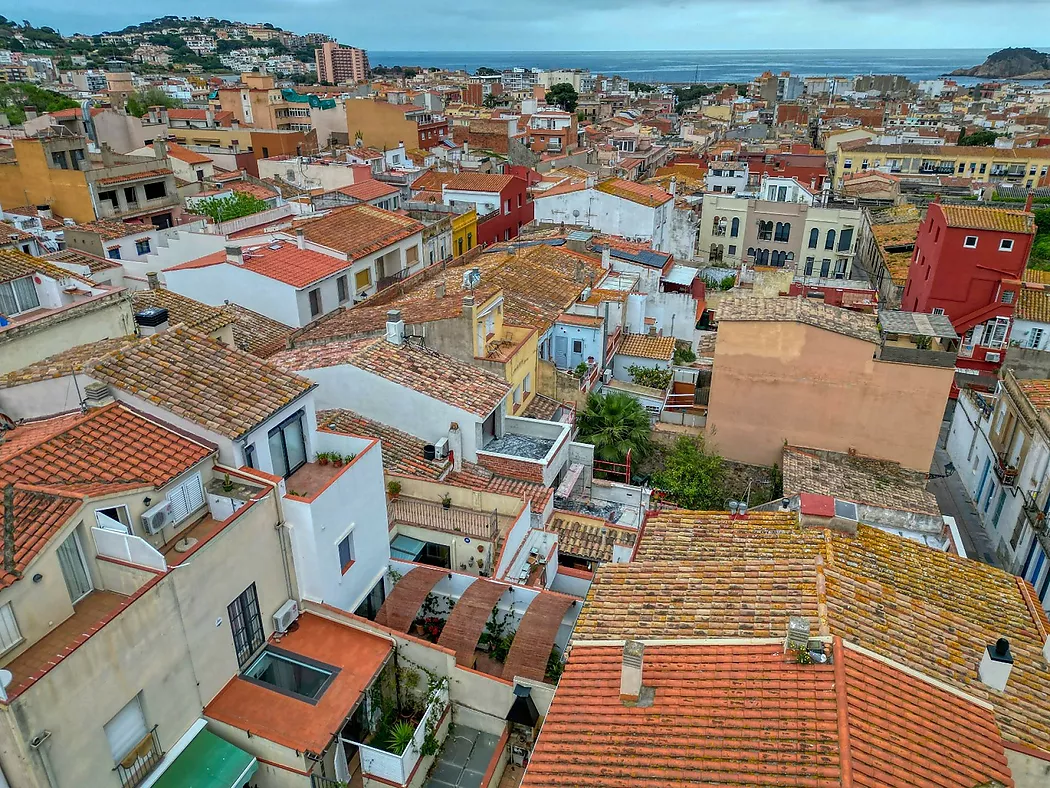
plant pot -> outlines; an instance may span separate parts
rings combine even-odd
[[[451,508],[451,502],[447,502],[443,501],[442,504],[442,508],[447,510]]]
[[[321,459],[323,458],[318,458],[317,463],[321,466],[325,466],[329,465],[329,461],[327,458]]]

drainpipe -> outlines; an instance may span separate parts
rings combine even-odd
[[[29,742],[30,748],[35,751],[41,763],[47,779],[50,788],[58,788],[58,783],[55,777],[49,754],[43,746],[51,737],[51,731],[44,730],[36,736]]]

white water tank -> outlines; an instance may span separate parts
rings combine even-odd
[[[628,296],[627,305],[627,312],[625,324],[629,333],[642,334],[646,333],[644,320],[645,314],[645,300],[646,296],[642,294],[633,293]]]

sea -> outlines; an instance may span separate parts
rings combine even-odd
[[[501,52],[441,51],[368,51],[371,65],[429,67],[474,72],[482,66],[500,70],[518,67],[548,69],[571,68],[588,69],[591,73],[624,76],[634,81],[650,83],[747,82],[765,71],[786,72],[801,76],[852,76],[866,74],[892,74],[905,76],[913,81],[939,77],[953,70],[982,64],[993,49],[772,50],[748,51],[505,51]],[[956,78],[962,83],[979,82],[974,78]]]

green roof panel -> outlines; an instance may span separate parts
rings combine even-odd
[[[257,769],[257,762],[255,757],[202,728],[190,743],[175,759],[153,784],[153,788],[241,788]]]

